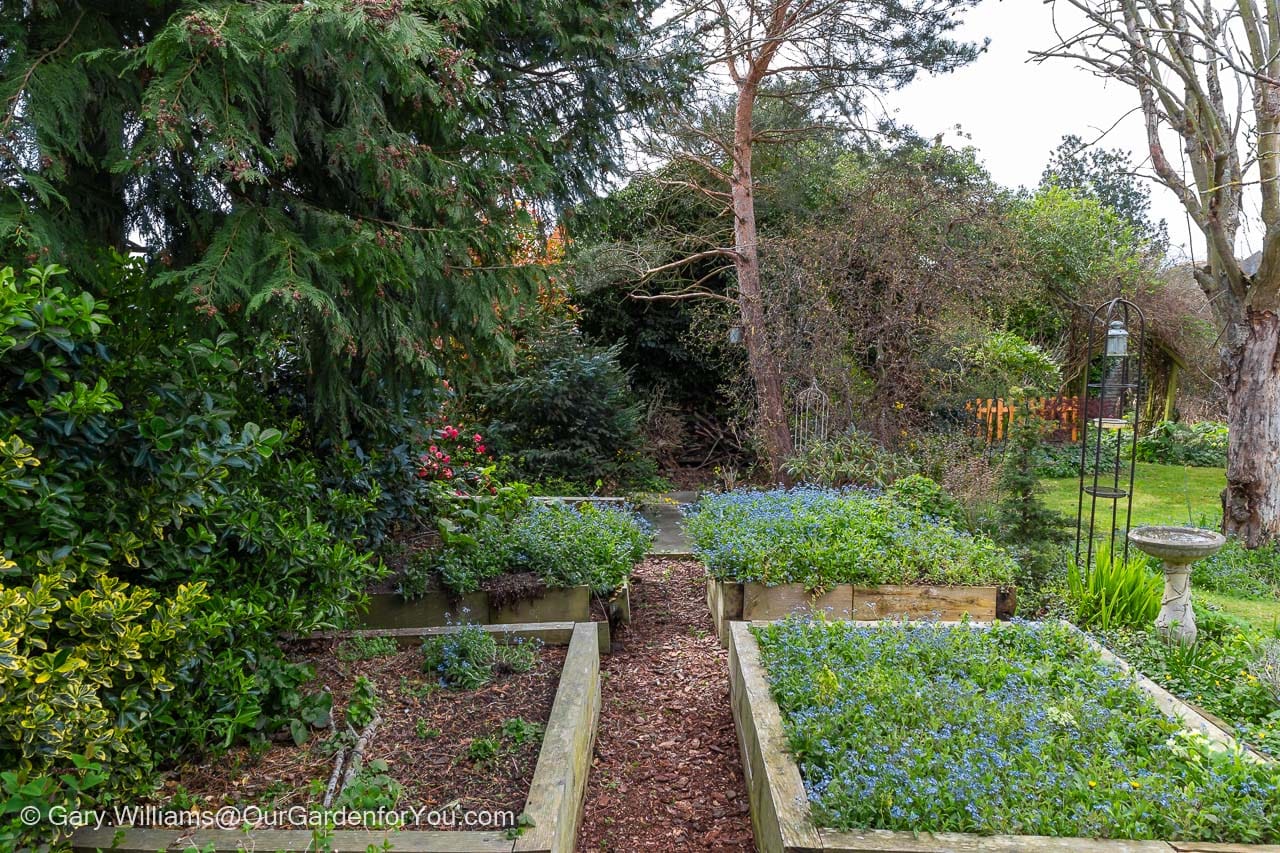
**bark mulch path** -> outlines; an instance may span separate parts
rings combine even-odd
[[[434,676],[422,672],[422,653],[416,646],[389,656],[357,661],[339,661],[333,642],[295,657],[316,667],[316,680],[306,685],[307,690],[327,688],[334,697],[334,717],[340,724],[356,677],[363,674],[377,685],[382,721],[368,747],[366,761],[385,760],[388,775],[404,786],[399,807],[424,806],[437,809],[453,806],[462,809],[522,812],[540,748],[540,736],[519,743],[499,732],[504,722],[517,717],[544,727],[549,717],[566,652],[563,648],[542,647],[537,664],[527,674],[496,674],[493,682],[474,690],[437,689]],[[290,740],[274,743],[260,756],[243,747],[178,768],[160,792],[160,804],[168,804],[180,790],[204,808],[228,804],[254,804],[277,809],[300,804],[317,804],[335,761],[331,749],[326,748],[327,733],[319,732],[300,748]],[[475,739],[496,738],[502,746],[494,759],[478,763],[467,758],[467,748]],[[437,829],[466,829],[464,825],[445,822]]]
[[[704,571],[697,561],[651,557],[635,569],[631,583],[632,625],[615,633],[613,653],[601,659],[603,705],[594,759],[589,781],[583,826],[578,839],[578,851],[750,851],[754,849],[746,793],[728,695],[727,654],[715,639],[704,598]]]

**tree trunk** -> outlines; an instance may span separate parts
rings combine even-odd
[[[772,480],[776,482],[785,479],[783,464],[794,450],[784,407],[782,380],[767,334],[763,296],[761,287],[752,174],[752,118],[756,88],[749,80],[739,85],[735,114],[732,181],[731,186],[736,252],[735,260],[740,310],[749,367],[756,389],[759,423]]]
[[[1280,317],[1274,311],[1249,308],[1242,319],[1243,333],[1227,359],[1228,424],[1230,432],[1226,488],[1223,493],[1223,532],[1236,536],[1249,548],[1280,538]]]

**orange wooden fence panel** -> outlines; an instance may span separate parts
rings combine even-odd
[[[1043,419],[1057,424],[1056,437],[1063,439],[1069,438],[1073,442],[1078,440],[1079,418],[1079,396],[1056,396],[1028,398],[1019,405],[1008,403],[1001,398],[980,398],[967,403],[965,409],[976,417],[979,433],[985,436],[987,442],[1003,440],[1021,412],[1024,418],[1028,411]]]

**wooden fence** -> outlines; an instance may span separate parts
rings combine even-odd
[[[1017,404],[1009,403],[1000,398],[977,399],[966,404],[965,409],[976,417],[979,434],[984,434],[987,441],[1003,440],[1021,413],[1024,418],[1028,412],[1057,425],[1053,438],[1060,440],[1078,441],[1080,400],[1078,396],[1047,397],[1028,398]]]

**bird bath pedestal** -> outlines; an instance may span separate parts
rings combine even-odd
[[[1190,568],[1193,561],[1214,555],[1225,543],[1225,537],[1217,532],[1191,527],[1163,526],[1145,526],[1129,531],[1128,540],[1141,551],[1162,560],[1165,582],[1161,609],[1155,623],[1158,630],[1168,638],[1186,644],[1194,642],[1197,635],[1190,595]]]

